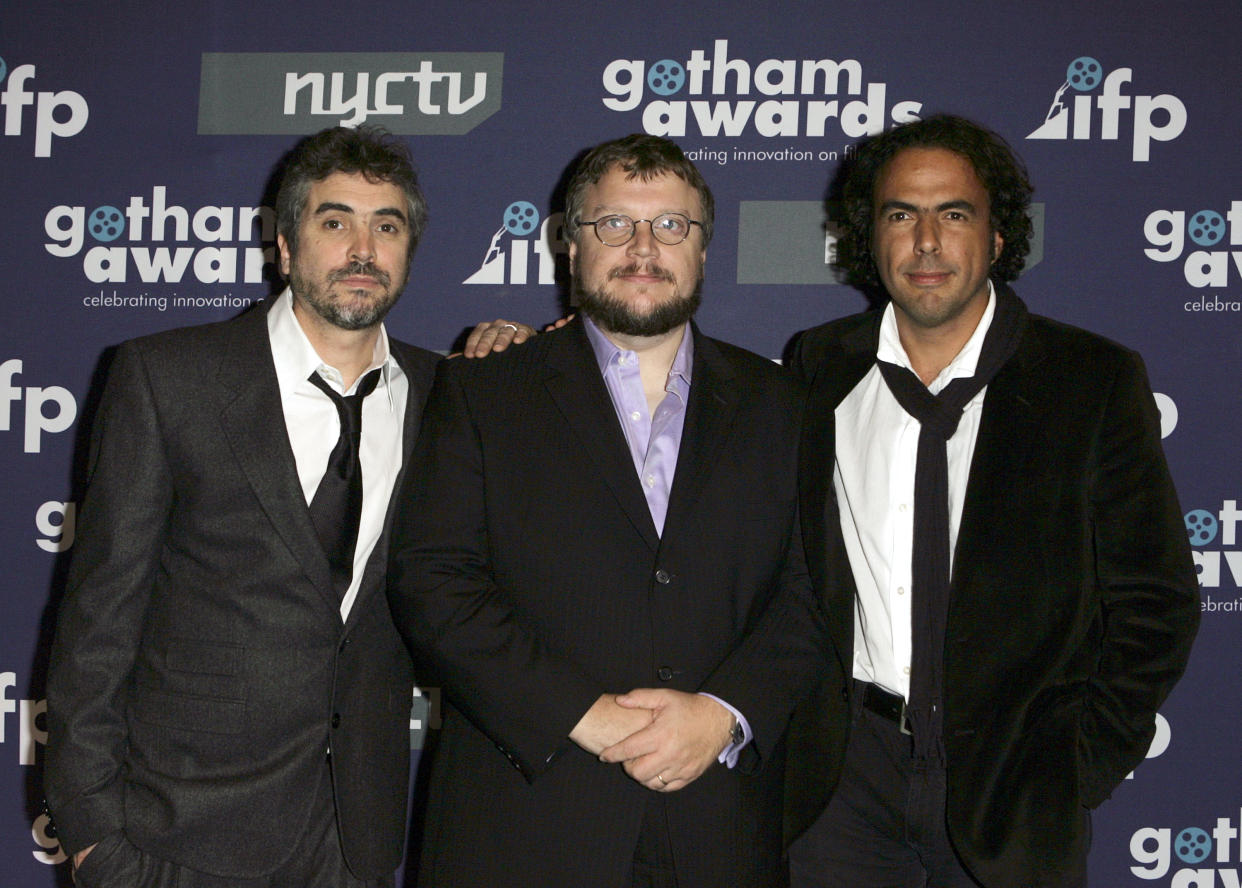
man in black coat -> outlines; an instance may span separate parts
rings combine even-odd
[[[782,733],[794,701],[828,665],[799,546],[795,473],[801,390],[776,364],[701,334],[692,323],[713,217],[711,192],[679,148],[667,140],[639,134],[599,146],[582,161],[568,190],[566,216],[579,317],[563,328],[484,361],[445,362],[428,406],[414,468],[408,473],[393,536],[389,595],[400,632],[440,667],[448,703],[432,773],[420,885],[501,888],[628,888],[632,886],[774,886],[781,883]]]
[[[883,310],[831,322],[801,335],[790,365],[810,386],[800,459],[800,504],[808,567],[820,589],[837,589],[852,576],[854,595],[829,595],[829,626],[841,657],[817,704],[801,710],[792,729],[790,800],[794,886],[956,886],[1077,888],[1085,883],[1090,814],[1143,758],[1155,730],[1154,714],[1184,669],[1199,615],[1197,581],[1178,504],[1161,449],[1157,411],[1139,355],[1098,336],[1030,314],[1006,283],[1018,275],[1028,250],[1030,186],[1020,162],[998,136],[961,118],[942,116],[898,127],[863,144],[846,175],[840,261],[864,286],[882,285],[888,298]],[[850,719],[839,717],[842,697],[851,701]]]

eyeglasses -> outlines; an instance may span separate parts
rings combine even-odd
[[[606,245],[616,247],[626,244],[635,236],[637,223],[646,222],[650,224],[653,237],[658,241],[666,245],[676,245],[681,243],[688,237],[693,224],[702,227],[702,223],[679,213],[664,213],[652,219],[634,220],[625,215],[615,214],[603,216],[594,221],[576,220],[576,225],[592,225],[599,240]]]

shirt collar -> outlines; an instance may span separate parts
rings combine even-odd
[[[692,328],[688,323],[671,366],[665,390],[670,392],[678,383],[688,389],[692,376],[694,349]],[[583,314],[584,327],[596,359],[601,373],[605,373],[610,365],[624,355],[634,353],[621,348],[611,341],[595,323]]]
[[[270,342],[278,379],[281,389],[291,391],[307,379],[312,372],[317,372],[339,393],[344,394],[340,372],[323,361],[310,342],[294,313],[291,289],[286,288],[277,298],[267,317]],[[376,368],[382,368],[380,383],[387,392],[390,409],[395,409],[392,394],[388,389],[389,383],[403,372],[391,353],[386,328],[381,324],[374,348],[371,362],[359,378]]]
[[[955,357],[927,387],[933,394],[939,392],[951,379],[974,376],[983,343],[995,313],[996,297],[993,282],[988,279],[988,301],[984,312],[971,336]],[[909,357],[901,343],[892,302],[886,306],[882,317],[876,358],[913,370]]]

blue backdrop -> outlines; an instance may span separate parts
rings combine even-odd
[[[143,332],[225,318],[272,291],[272,166],[300,135],[340,122],[381,124],[409,139],[423,178],[433,218],[389,327],[404,340],[446,351],[469,323],[500,316],[544,323],[563,313],[563,257],[554,245],[566,168],[584,147],[637,129],[674,137],[696,160],[717,196],[717,236],[711,245],[700,322],[706,331],[776,358],[795,331],[863,308],[863,298],[832,275],[823,201],[831,177],[859,137],[900,121],[948,110],[987,122],[1025,156],[1036,188],[1037,245],[1017,289],[1034,311],[1101,332],[1144,353],[1162,411],[1166,445],[1200,569],[1205,616],[1187,677],[1164,708],[1149,759],[1095,816],[1092,885],[1238,886],[1242,869],[1242,789],[1233,737],[1242,715],[1235,679],[1242,661],[1242,549],[1236,540],[1242,495],[1239,340],[1242,323],[1242,127],[1238,96],[1242,8],[1236,0],[1075,4],[855,2],[503,4],[473,0],[272,3],[205,0],[196,4],[71,2],[0,5],[0,158],[6,219],[0,243],[0,610],[0,882],[20,887],[67,884],[62,852],[40,813],[45,653],[74,528],[83,436],[99,389],[98,364],[107,348]],[[415,746],[435,719],[432,696],[414,702]]]

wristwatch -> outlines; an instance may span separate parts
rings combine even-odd
[[[730,732],[730,739],[731,745],[739,745],[743,743],[745,739],[745,732],[740,720],[735,717]]]

